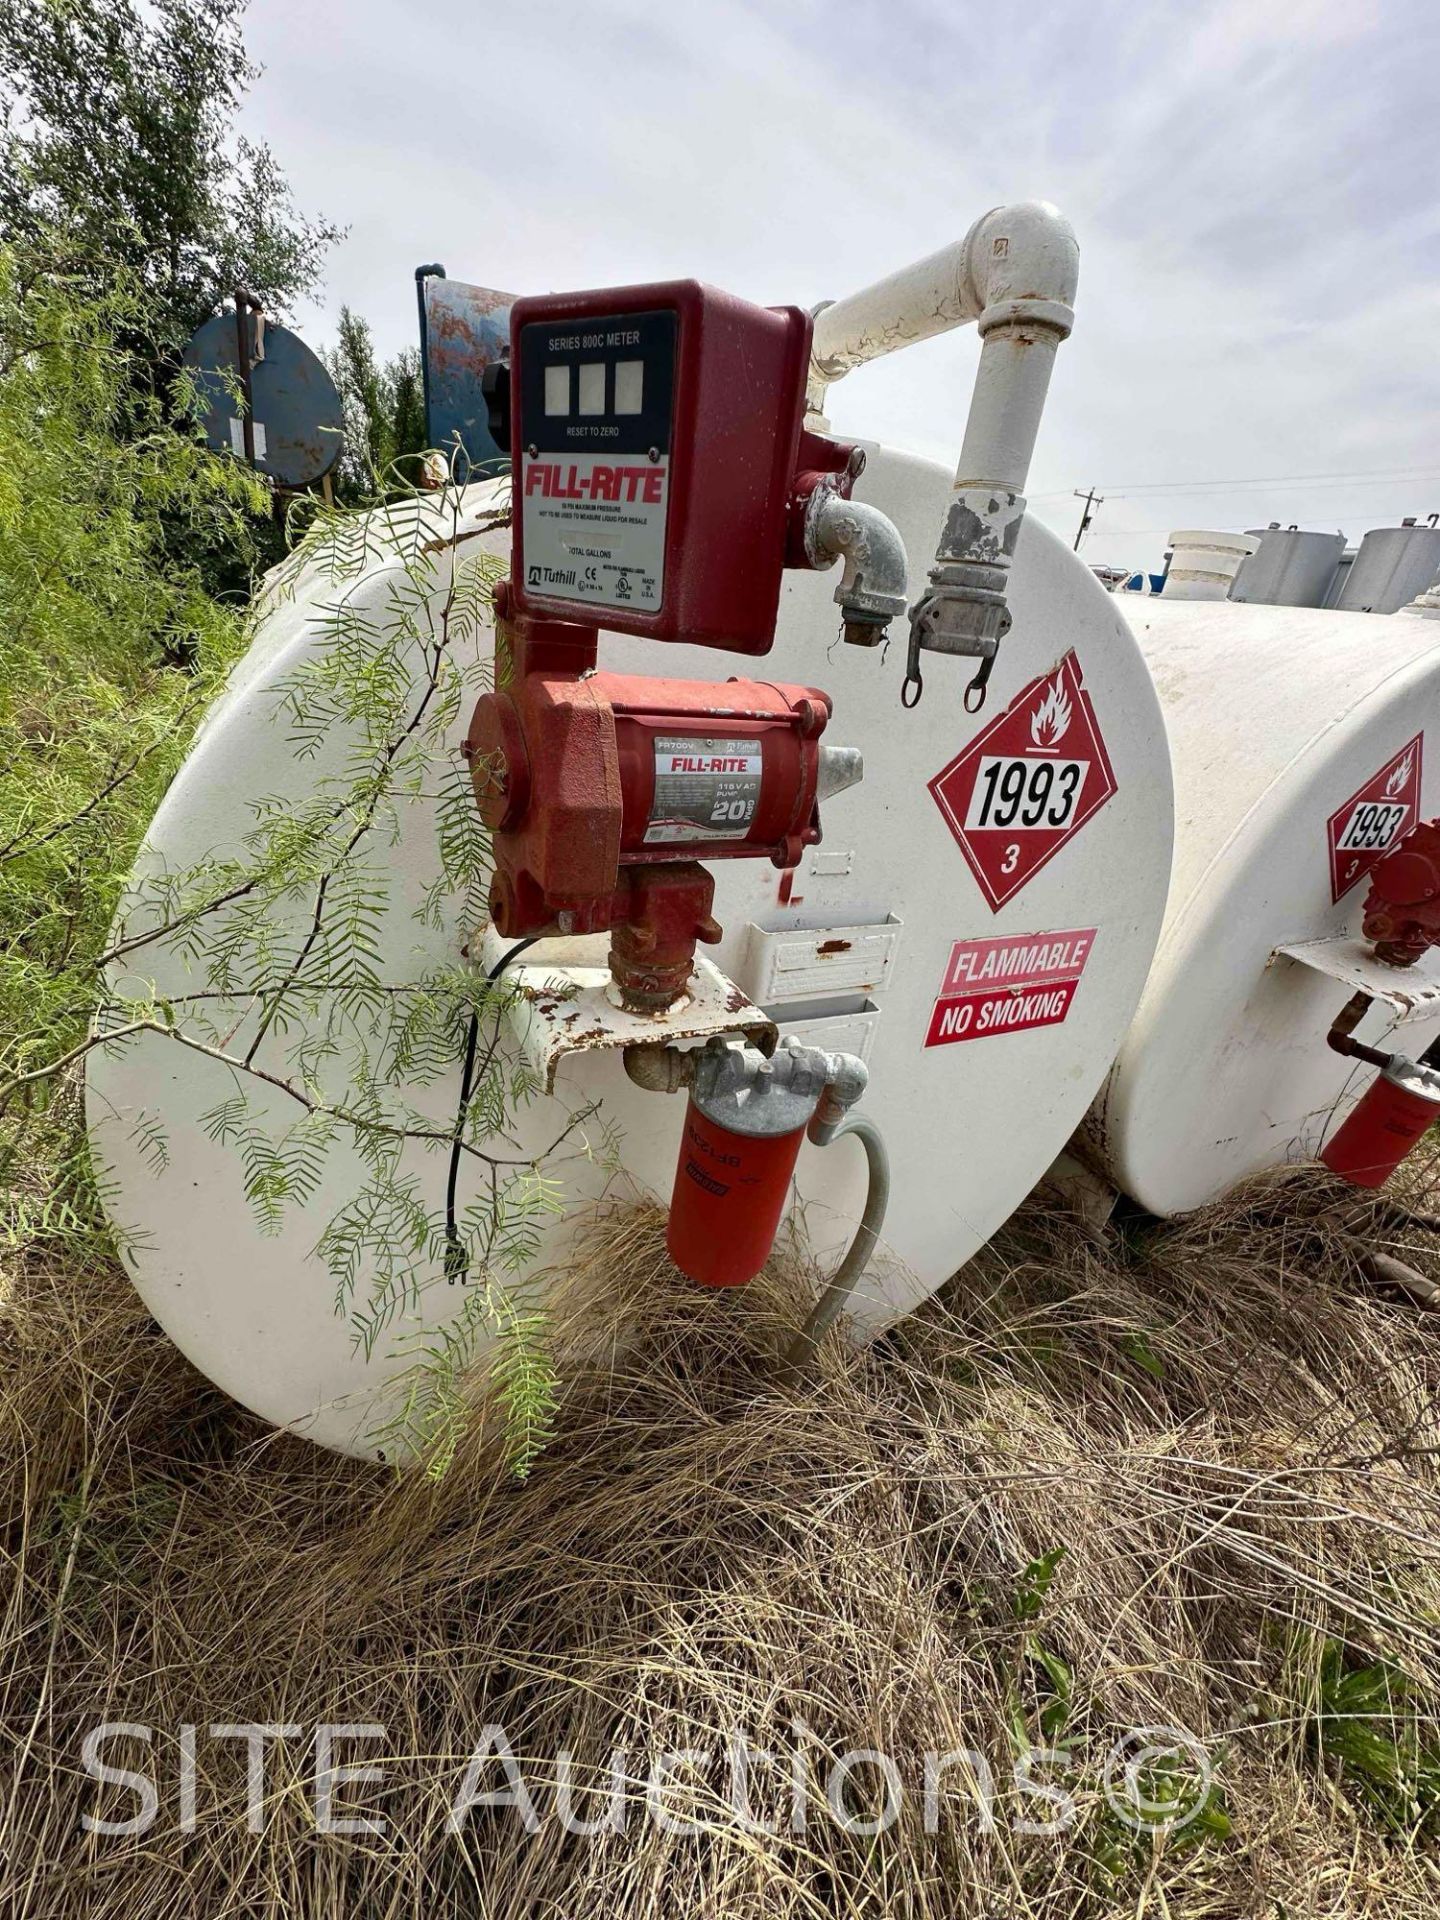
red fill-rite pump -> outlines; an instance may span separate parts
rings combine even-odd
[[[1434,1042],[1418,1061],[1362,1045],[1352,1036],[1372,1000],[1363,991],[1353,996],[1332,1026],[1328,1042],[1335,1050],[1378,1066],[1379,1073],[1325,1147],[1321,1157],[1325,1165],[1352,1184],[1371,1188],[1380,1187],[1440,1117],[1440,1042]],[[1431,946],[1440,945],[1440,821],[1418,822],[1374,867],[1364,909],[1363,934],[1375,944],[1375,958],[1398,968],[1415,964]]]
[[[707,860],[763,856],[789,869],[820,836],[820,802],[862,777],[859,753],[823,743],[832,702],[816,688],[734,677],[721,684],[613,673],[598,666],[599,629],[761,656],[773,645],[783,569],[847,563],[837,596],[846,640],[874,645],[905,601],[867,586],[851,529],[882,517],[848,500],[864,454],[803,427],[812,322],[799,308],[761,309],[692,280],[518,300],[511,311],[510,361],[486,374],[493,435],[512,454],[512,573],[496,590],[497,688],[479,700],[465,745],[479,806],[493,833],[492,923],[503,938],[607,933],[616,1004],[658,1020],[686,995],[699,943],[719,939]],[[768,1254],[809,1115],[859,1097],[863,1065],[789,1044],[772,1062],[756,1049],[722,1041],[681,1056],[663,1045],[626,1051],[631,1076],[645,1086],[692,1089],[671,1211],[670,1252],[686,1272],[713,1285],[749,1280]]]

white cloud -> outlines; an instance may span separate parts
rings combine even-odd
[[[246,119],[273,143],[303,202],[352,224],[331,262],[326,309],[301,317],[311,338],[328,331],[341,300],[368,314],[387,349],[415,339],[413,266],[438,257],[457,276],[520,291],[694,274],[761,301],[813,303],[933,249],[998,200],[1045,195],[1071,215],[1083,244],[1076,334],[1061,354],[1031,482],[1037,510],[1064,528],[1076,524],[1070,488],[1095,481],[1108,496],[1086,555],[1153,563],[1169,525],[1296,520],[1350,531],[1440,505],[1436,364],[1440,12],[1430,0],[1056,0],[999,10],[961,1],[545,0],[485,9],[425,0],[251,0],[246,37],[266,67]],[[835,391],[836,425],[953,458],[973,373],[974,337],[950,336],[860,372]],[[1434,479],[1120,497],[1130,483],[1426,469]]]

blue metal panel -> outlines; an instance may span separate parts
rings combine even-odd
[[[263,333],[263,357],[254,363],[250,373],[256,445],[256,467],[284,487],[301,487],[319,479],[333,467],[343,447],[342,407],[334,385],[317,356],[289,329],[266,321]],[[235,314],[226,312],[202,324],[184,348],[183,363],[194,372],[204,406],[201,422],[209,444],[217,450],[243,453],[241,389]]]
[[[499,473],[509,470],[510,458],[498,449],[487,427],[487,411],[480,384],[486,366],[509,355],[509,311],[515,296],[434,275],[420,278],[420,312],[428,443],[448,454],[458,447],[464,455],[457,462],[459,477]]]

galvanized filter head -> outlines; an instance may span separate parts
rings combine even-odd
[[[841,1106],[849,1107],[863,1090],[869,1075],[862,1061],[848,1054],[833,1054],[807,1046],[794,1036],[787,1036],[770,1059],[754,1048],[717,1038],[709,1041],[695,1062],[691,1096],[704,1117],[732,1132],[752,1137],[772,1137],[806,1128],[828,1088]]]

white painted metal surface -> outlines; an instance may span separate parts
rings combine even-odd
[[[567,1056],[657,1043],[680,1045],[716,1035],[741,1036],[760,1046],[772,1045],[777,1037],[773,1024],[761,1009],[751,1004],[703,953],[697,953],[694,973],[682,1001],[662,1016],[630,1012],[621,1006],[608,966],[609,934],[546,939],[527,951],[505,973],[517,996],[508,1021],[525,1063],[544,1092],[554,1093],[557,1074]],[[489,926],[482,937],[481,960],[487,970],[502,960],[508,944]]]
[[[1330,582],[1321,604],[1327,609],[1336,607],[1343,592],[1344,586],[1359,548],[1347,546],[1340,555]]]
[[[898,962],[903,928],[893,919],[883,924],[778,931],[751,924],[735,970],[736,983],[762,1004],[782,1004],[847,994],[880,992],[889,984]]]
[[[861,1332],[872,1333],[922,1300],[982,1243],[1032,1187],[1079,1122],[1129,1022],[1147,970],[1169,876],[1171,797],[1168,755],[1152,683],[1117,607],[1074,556],[1040,526],[1026,523],[1012,574],[1013,629],[1003,642],[984,713],[967,717],[960,701],[970,662],[934,660],[919,709],[900,709],[903,651],[841,646],[829,575],[788,574],[776,646],[753,670],[827,688],[836,707],[828,738],[864,750],[865,780],[826,803],[824,845],[810,850],[790,886],[764,861],[717,862],[716,910],[726,937],[709,955],[730,979],[763,985],[780,1028],[829,1045],[835,1032],[862,1036],[872,1076],[864,1110],[887,1134],[896,1173],[886,1246],[857,1306]],[[118,1055],[92,1055],[88,1098],[95,1148],[113,1180],[113,1215],[135,1237],[134,1280],[162,1324],[204,1372],[263,1415],[336,1447],[363,1453],[406,1365],[402,1342],[456,1314],[463,1292],[420,1259],[414,1301],[369,1359],[355,1341],[314,1251],[322,1226],[365,1177],[354,1155],[337,1145],[313,1199],[268,1237],[253,1222],[236,1154],[208,1137],[200,1118],[233,1089],[227,1069],[148,1037]],[[1029,685],[1022,726],[1072,651],[1113,767],[1116,791],[998,912],[992,910],[927,784]],[[279,690],[325,644],[320,622],[337,588],[312,568],[292,600],[277,600],[155,819],[144,857],[176,868],[237,848],[261,798],[311,793],[353,745],[337,726],[308,760],[294,754]],[[542,1296],[575,1222],[607,1187],[668,1198],[682,1121],[681,1098],[643,1092],[627,1080],[617,1053],[585,1050],[558,1059],[554,1095],[520,1107],[511,1130],[518,1150],[537,1151],[567,1112],[592,1102],[621,1136],[622,1176],[575,1158],[562,1169],[571,1213],[554,1227],[529,1276]],[[1052,1024],[927,1047],[933,1012],[956,942],[1093,929],[1093,946],[1065,1013]],[[410,912],[437,874],[435,799],[426,791],[405,802],[392,850],[399,897],[377,932],[385,978],[400,982],[457,953],[471,929],[429,926]],[[942,467],[874,448],[858,491],[897,521],[912,556],[911,593],[917,590],[952,492]],[[796,1189],[818,1252],[833,1265],[862,1206],[862,1154],[846,1144],[802,1151]],[[718,680],[748,665],[713,652],[606,636],[602,665]],[[375,557],[343,591],[382,618],[396,570],[377,539]],[[146,950],[145,969],[168,992],[197,987],[197,964],[159,946]],[[458,1069],[408,1095],[439,1126],[453,1123]],[[169,1135],[169,1166],[155,1173],[133,1123],[157,1114]],[[433,1208],[445,1181],[444,1156],[416,1152],[412,1168]],[[865,980],[836,989],[859,932]],[[1051,694],[1045,724],[1080,727],[1080,716]],[[787,989],[783,960],[791,944],[811,966]],[[472,490],[476,524],[499,490]],[[455,549],[505,551],[503,533]],[[480,1191],[470,1167],[462,1169],[462,1202]]]
[[[1362,874],[1334,899],[1329,822],[1388,763],[1421,735],[1419,804],[1426,818],[1440,811],[1440,648],[1426,623],[1314,610],[1183,603],[1121,601],[1151,666],[1171,737],[1176,789],[1176,856],[1165,924],[1139,1010],[1082,1137],[1121,1189],[1161,1216],[1200,1207],[1252,1172],[1312,1155],[1374,1071],[1326,1048],[1326,1029],[1355,988],[1331,968],[1274,956],[1293,944],[1358,936],[1366,882]],[[1417,1054],[1438,1029],[1434,1010],[1422,1005],[1404,1024],[1403,1050]],[[1399,1013],[1376,1006],[1358,1029],[1360,1039],[1382,1046]]]
[[[1172,557],[1166,580],[1165,593],[1170,600],[1226,600],[1244,560],[1255,553],[1259,545],[1259,536],[1215,530],[1192,530],[1173,531],[1169,537]]]
[[[1415,599],[1400,609],[1400,614],[1432,620],[1440,620],[1440,578],[1437,578],[1426,590],[1417,595]]]
[[[1348,933],[1336,937],[1284,943],[1272,957],[1272,964],[1283,967],[1289,962],[1307,966],[1347,985],[1352,992],[1363,992],[1391,1009],[1402,1022],[1427,1013],[1440,1014],[1440,950],[1430,949],[1412,966],[1401,968],[1378,959],[1373,944]]]

